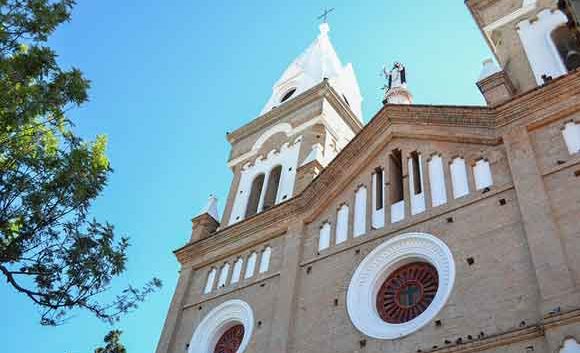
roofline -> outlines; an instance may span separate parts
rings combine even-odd
[[[325,78],[323,81],[281,105],[274,108],[268,112],[259,116],[246,124],[227,134],[226,138],[230,144],[232,144],[245,137],[262,129],[264,125],[271,123],[288,114],[304,106],[320,97],[335,98],[330,100],[334,107],[339,110],[345,118],[346,123],[357,133],[363,127],[362,123],[345,103],[341,100],[339,95],[336,91]]]
[[[553,120],[580,111],[580,104],[569,106],[560,105],[554,110],[556,101],[575,99],[580,102],[580,70],[556,79],[547,84],[521,94],[498,107],[437,105],[385,105],[376,113],[368,124],[348,143],[322,172],[298,195],[263,212],[221,229],[211,237],[192,243],[188,243],[173,252],[182,264],[193,255],[206,253],[227,243],[243,239],[247,241],[263,241],[259,239],[248,239],[252,231],[269,226],[274,226],[268,236],[272,237],[280,233],[284,220],[298,213],[303,213],[305,209],[321,199],[320,195],[332,194],[332,190],[324,190],[337,183],[329,182],[336,179],[335,173],[340,172],[342,164],[352,163],[353,158],[357,158],[357,151],[371,149],[369,141],[391,128],[393,124],[393,118],[389,113],[404,113],[404,124],[425,123],[440,125],[440,121],[424,120],[420,113],[435,113],[437,120],[452,113],[472,115],[462,122],[452,119],[446,124],[459,127],[470,127],[485,122],[479,127],[494,133],[487,136],[481,136],[483,142],[494,144],[501,143],[501,134],[504,127],[514,124],[537,124],[540,119],[547,119],[541,111],[550,110],[549,120]],[[521,109],[521,105],[527,105],[529,109]],[[449,136],[449,138],[461,138],[461,136]],[[401,117],[394,117],[396,123]]]

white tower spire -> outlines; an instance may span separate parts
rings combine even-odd
[[[326,21],[319,25],[320,33],[311,45],[289,65],[280,78],[273,86],[272,95],[262,110],[261,115],[295,97],[327,79],[331,86],[339,93],[355,115],[362,121],[362,111],[361,107],[362,97],[352,64],[343,65],[338,56],[329,38],[330,26]]]

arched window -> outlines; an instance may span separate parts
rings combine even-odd
[[[204,291],[204,294],[207,294],[211,292],[212,291],[215,280],[216,274],[217,274],[217,270],[214,268],[212,268],[208,274]]]
[[[252,182],[252,186],[247,205],[245,217],[249,217],[257,213],[261,197],[262,190],[264,182],[265,176],[263,173],[256,176]]]
[[[489,187],[493,185],[493,182],[490,165],[488,161],[483,159],[477,161],[473,167],[474,175],[476,190],[480,190]]]
[[[337,245],[347,240],[348,236],[348,223],[349,207],[346,205],[342,205],[339,209],[337,213],[336,233],[336,237],[335,241]]]
[[[277,197],[282,171],[282,166],[281,165],[274,167],[271,171],[269,175],[267,187],[264,202],[263,208],[264,210],[268,209],[276,204]]]
[[[432,206],[436,207],[446,203],[447,202],[446,189],[443,166],[443,162],[441,156],[434,155],[428,163],[429,175],[430,188],[431,190]]]
[[[564,65],[569,72],[580,67],[580,47],[574,33],[566,24],[557,28],[551,33],[551,37],[554,44]]]
[[[271,247],[266,247],[262,252],[262,254],[260,262],[259,273],[264,273],[268,271],[270,263],[271,253]]]
[[[243,260],[240,256],[240,258],[238,258],[234,264],[231,281],[232,284],[239,282],[241,275],[242,268],[243,264]]]
[[[360,236],[366,233],[367,197],[367,188],[363,186],[358,188],[355,194],[354,223],[354,237]]]
[[[468,194],[469,192],[467,173],[465,161],[463,158],[457,157],[452,162],[450,165],[451,176],[452,180],[453,192],[454,198],[459,198]]]
[[[562,132],[567,147],[570,154],[574,154],[580,152],[580,124],[571,121],[566,124]]]
[[[290,98],[291,98],[296,91],[296,88],[292,88],[284,94],[280,101],[281,104]]]
[[[331,228],[330,223],[326,222],[325,222],[320,229],[319,238],[318,251],[321,251],[326,249],[329,248],[330,244],[331,232]]]
[[[225,286],[227,282],[227,278],[229,274],[230,267],[229,263],[227,263],[223,265],[221,269],[219,278],[218,283],[218,288],[221,288]]]
[[[256,252],[252,252],[248,259],[247,264],[247,265],[244,277],[246,279],[250,278],[254,275],[257,259],[257,254]]]

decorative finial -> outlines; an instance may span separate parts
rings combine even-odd
[[[479,79],[480,81],[502,70],[500,70],[500,69],[494,62],[491,58],[487,58],[487,59],[483,61],[482,71],[481,71]]]
[[[412,104],[412,96],[410,92],[407,88],[406,71],[404,65],[399,62],[395,62],[392,69],[390,71],[386,69],[386,65],[384,65],[381,73],[388,82],[383,88],[385,91],[385,96],[384,103],[397,104]]]
[[[217,207],[218,199],[212,194],[210,194],[206,206],[202,211],[201,214],[207,213],[217,221],[219,221],[218,209]]]

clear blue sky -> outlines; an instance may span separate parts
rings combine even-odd
[[[79,0],[71,22],[61,27],[51,40],[63,65],[80,67],[92,81],[91,102],[72,113],[78,132],[88,138],[103,132],[109,135],[109,155],[115,171],[105,192],[95,205],[93,213],[98,219],[113,222],[119,234],[129,235],[132,239],[127,275],[115,282],[113,290],[121,289],[126,283],[142,284],[154,275],[164,280],[164,288],[115,327],[124,331],[123,339],[130,353],[154,353],[177,278],[178,265],[171,251],[186,243],[189,236],[190,220],[204,205],[209,193],[216,193],[222,202],[227,195],[231,174],[226,165],[229,148],[224,134],[255,118],[271,94],[271,88],[288,64],[308,46],[318,33],[316,18],[325,6],[336,8],[330,19],[332,41],[343,62],[353,63],[363,93],[365,122],[380,108],[383,80],[378,76],[383,63],[398,60],[406,64],[409,83],[418,104],[482,104],[483,100],[475,85],[483,59],[491,55],[462,1],[312,0],[276,1],[122,0]],[[80,311],[65,325],[53,329],[38,325],[38,312],[29,301],[0,283],[0,299],[3,304],[0,322],[1,352],[92,353],[110,327]]]

